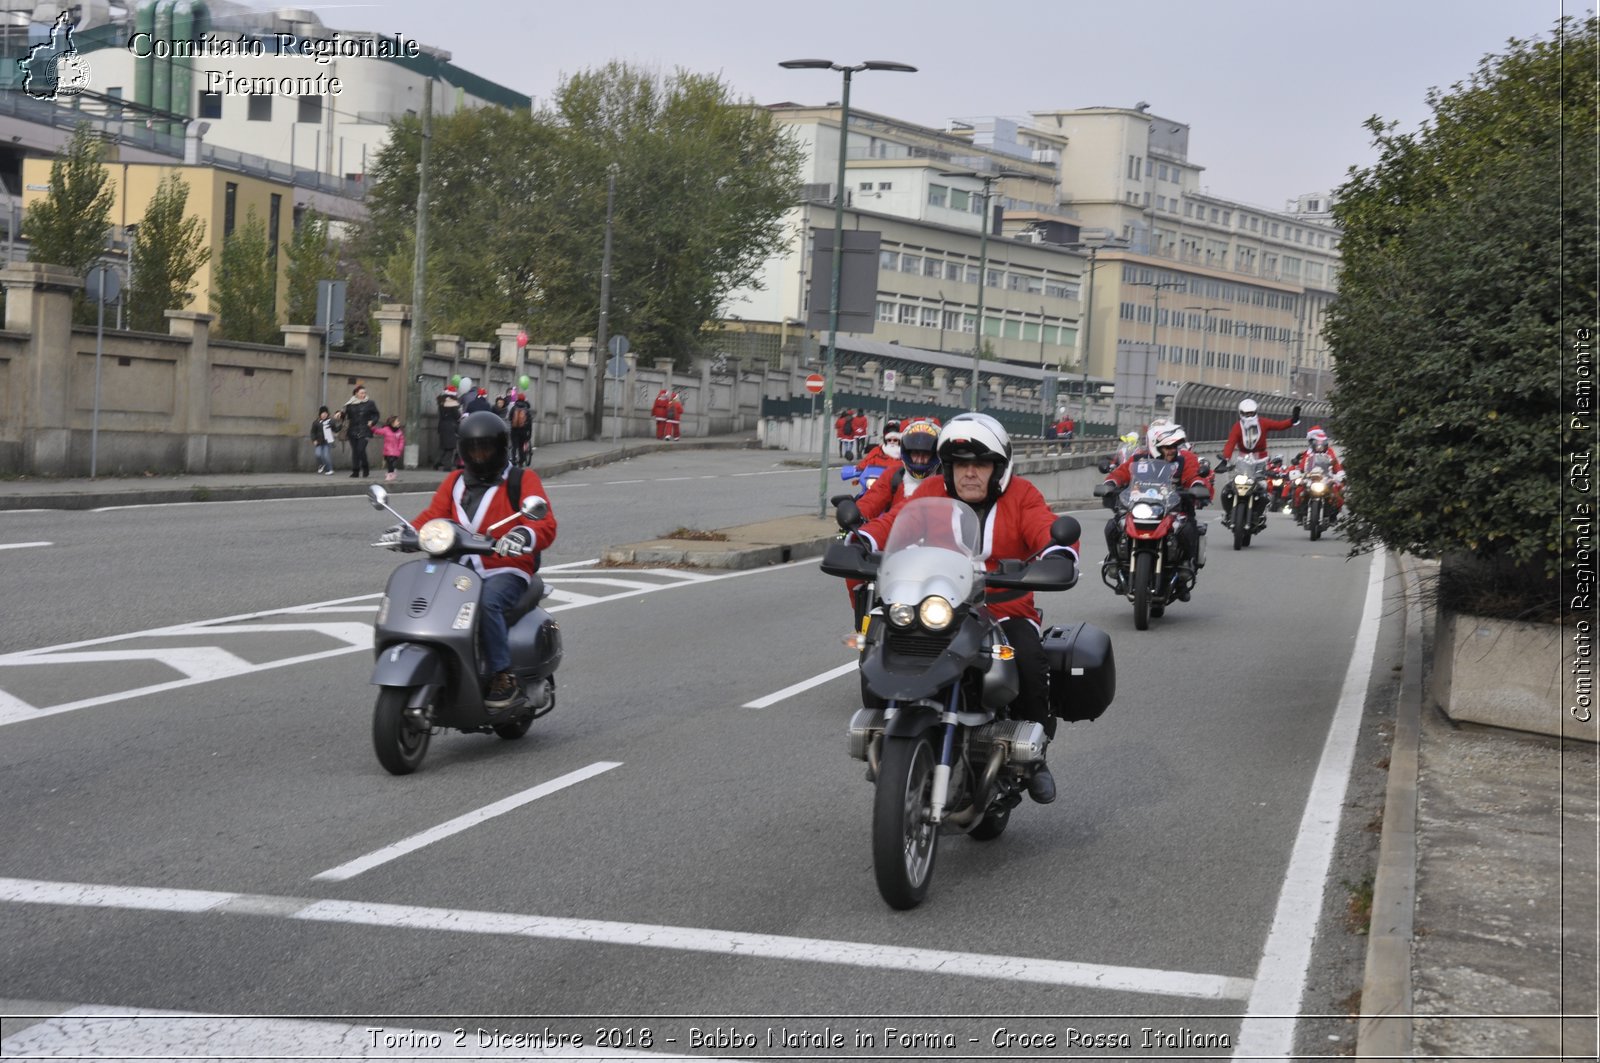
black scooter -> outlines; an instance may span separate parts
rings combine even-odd
[[[507,740],[523,737],[534,720],[555,708],[555,671],[564,656],[559,625],[539,604],[548,589],[537,575],[507,616],[512,666],[523,692],[505,708],[489,709],[483,701],[484,680],[478,635],[482,577],[467,559],[493,554],[496,540],[445,518],[428,521],[419,531],[388,505],[386,489],[372,484],[367,495],[375,509],[386,510],[401,520],[399,542],[379,542],[372,545],[425,553],[429,556],[404,563],[391,575],[374,623],[375,665],[370,683],[380,687],[373,714],[373,743],[378,760],[388,772],[401,776],[415,771],[423,759],[435,729],[449,728],[467,733],[494,733]],[[523,498],[519,515],[531,520],[542,519],[549,511],[548,501],[536,495]],[[515,518],[506,518],[486,530],[490,532]]]

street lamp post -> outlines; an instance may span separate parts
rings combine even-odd
[[[1192,305],[1182,308],[1186,311],[1201,311],[1204,315],[1204,323],[1202,327],[1202,345],[1200,355],[1200,363],[1198,369],[1199,382],[1204,384],[1207,352],[1207,335],[1209,331],[1209,318],[1211,313],[1220,312],[1229,308],[1220,306],[1204,307]]]
[[[1084,323],[1084,333],[1080,422],[1085,426],[1082,431],[1086,432],[1087,422],[1090,360],[1092,352],[1092,331],[1094,300],[1094,289],[1097,251],[1106,246],[1116,250],[1126,249],[1128,245],[1123,241],[1107,240],[1098,243],[1079,243],[1062,245],[1069,250],[1087,250],[1089,254],[1089,273],[1085,298],[1086,308],[1083,313]]]
[[[1163,289],[1187,289],[1187,281],[1156,281],[1154,282],[1134,282],[1129,286],[1138,287],[1151,287],[1154,291],[1154,307],[1152,317],[1152,327],[1151,354],[1153,358],[1158,352],[1157,332],[1159,325],[1159,309],[1161,293]],[[1154,399],[1152,395],[1152,415],[1154,411]]]
[[[843,223],[848,135],[850,86],[853,73],[865,70],[916,73],[916,67],[894,61],[870,60],[854,65],[843,65],[827,59],[797,59],[780,62],[779,66],[788,69],[827,69],[842,72],[843,78],[840,111],[840,134],[837,171],[829,318],[829,339],[825,365],[824,411],[819,433],[821,437],[819,516],[826,516],[828,477],[828,426],[833,421],[834,385],[842,261]]]
[[[1006,177],[1026,177],[1031,176],[1017,171],[1002,169],[992,173],[981,173],[977,171],[940,171],[940,176],[973,178],[982,181],[982,210],[980,236],[980,255],[973,360],[971,409],[975,412],[979,409],[979,382],[983,344],[984,312],[988,236],[991,225],[991,199],[993,183]]]

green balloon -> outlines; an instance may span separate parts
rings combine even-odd
[[[531,378],[527,375],[521,375],[518,382],[520,388],[525,389],[531,386]]]
[[[450,385],[453,387],[458,387],[462,378],[458,375],[452,375],[450,378]]]

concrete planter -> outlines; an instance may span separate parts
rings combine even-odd
[[[1580,692],[1592,699],[1591,673],[1592,654],[1586,654],[1580,665],[1576,632],[1558,624],[1508,621],[1441,610],[1436,631],[1433,686],[1439,705],[1453,719],[1595,743],[1600,735],[1596,706],[1580,707],[1575,700]]]

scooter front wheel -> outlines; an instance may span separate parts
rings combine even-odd
[[[932,878],[939,832],[930,815],[935,759],[931,738],[925,733],[912,738],[886,738],[876,785],[872,832],[874,868],[880,894],[893,909],[906,910],[924,901]]]
[[[382,687],[378,695],[373,714],[373,740],[374,750],[381,765],[392,774],[403,775],[413,773],[420,765],[431,741],[431,729],[414,726],[406,711],[410,690],[400,687]]]

